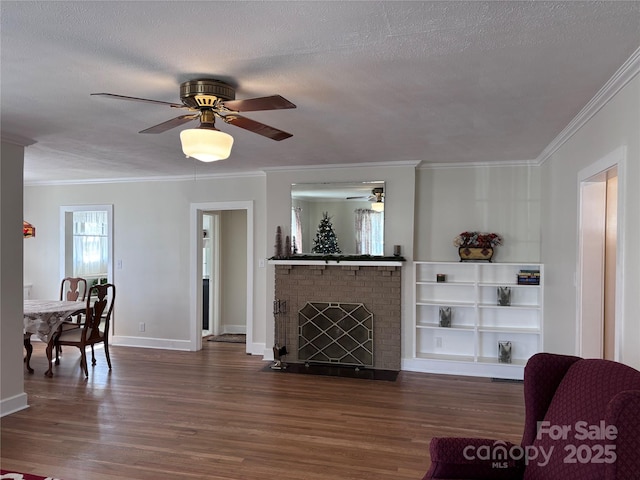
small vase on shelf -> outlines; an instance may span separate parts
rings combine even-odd
[[[451,316],[452,312],[451,307],[440,307],[439,310],[439,326],[442,327],[451,327]]]
[[[511,306],[511,291],[510,287],[497,287],[497,304],[500,306]]]

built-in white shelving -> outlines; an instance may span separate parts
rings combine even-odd
[[[524,366],[529,357],[542,350],[543,334],[543,265],[528,263],[498,263],[436,262],[416,261],[414,265],[414,320],[413,357],[403,362],[403,369],[417,371],[514,379],[522,379]],[[540,271],[540,284],[518,284],[518,273],[524,271]],[[511,341],[511,364],[499,361],[498,342]],[[498,305],[497,287],[510,287],[511,304],[507,306]],[[451,307],[451,327],[440,326],[440,307]],[[445,282],[436,281],[438,273],[445,276]]]

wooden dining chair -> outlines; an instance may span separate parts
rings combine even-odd
[[[66,277],[61,281],[60,292],[60,301],[83,301],[86,299],[87,291],[87,283],[86,279],[79,277]]]
[[[96,365],[94,345],[103,343],[108,366],[111,370],[111,364],[108,346],[108,339],[110,323],[116,292],[115,286],[111,284],[93,285],[88,292],[83,322],[78,329],[64,330],[56,335],[54,342],[56,348],[60,346],[74,346],[80,349],[81,355],[81,362],[80,367],[88,378],[88,369],[85,350],[87,346],[91,346],[92,358],[92,366]]]
[[[61,280],[59,300],[64,301],[85,301],[87,296],[88,286],[86,279],[79,277],[66,277]],[[60,326],[58,330],[59,333],[68,330],[79,329],[82,321],[82,314],[84,310],[71,315]],[[59,364],[59,357],[61,353],[61,348],[56,346],[56,364]]]

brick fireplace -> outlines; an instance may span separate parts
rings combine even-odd
[[[275,261],[275,298],[287,304],[286,312],[275,316],[275,338],[278,343],[286,345],[288,352],[286,361],[292,363],[303,362],[298,353],[300,312],[308,302],[320,304],[363,304],[367,311],[373,314],[372,331],[373,369],[400,371],[401,361],[401,262],[321,262],[287,261]]]

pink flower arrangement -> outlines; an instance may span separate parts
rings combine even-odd
[[[501,236],[495,233],[487,233],[477,232],[463,232],[454,238],[453,244],[457,247],[461,248],[468,247],[473,247],[486,248],[498,246],[503,244],[503,240]]]

